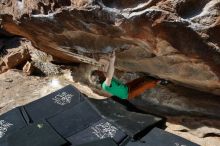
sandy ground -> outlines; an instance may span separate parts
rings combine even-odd
[[[1,74],[0,75],[0,94],[1,92],[0,99],[0,112],[1,114],[13,108],[30,102],[40,98],[53,92],[67,85],[71,84],[77,88],[83,93],[90,97],[91,98],[100,99],[104,99],[108,97],[101,96],[93,92],[89,87],[73,81],[67,74],[65,76],[45,77],[30,76],[26,76],[21,72],[18,70],[10,70],[5,73]]]

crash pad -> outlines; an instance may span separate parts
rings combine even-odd
[[[46,119],[55,115],[58,113],[70,108],[79,103],[83,101],[85,97],[74,87],[71,85],[69,85],[59,90],[48,95],[30,103],[24,106],[24,109],[29,117],[31,121],[29,122],[35,122],[44,119]]]
[[[158,128],[154,128],[145,136],[141,139],[137,141],[131,141],[125,146],[200,146],[196,144],[178,136],[170,133]]]
[[[123,105],[111,99],[100,100],[96,100],[90,99],[89,101],[98,112],[102,115],[103,115],[106,120],[111,121],[111,123],[117,126],[118,127],[128,135],[133,138],[135,139],[144,134],[148,131],[155,127],[155,126],[160,125],[164,122],[163,118],[152,115],[145,113],[141,113],[130,111],[127,110],[126,106]]]
[[[53,126],[55,130],[61,134],[62,136],[66,138],[79,132],[85,129],[95,123],[101,119],[101,116],[85,101],[83,102],[78,104],[71,108],[60,113],[55,116],[48,119],[48,122]]]
[[[20,129],[26,126],[27,125],[22,115],[19,107],[16,108],[11,110],[4,114],[0,116],[0,145],[2,146],[6,146],[6,137],[11,134]]]
[[[127,136],[127,135],[115,126],[111,124],[111,123],[104,119],[102,119],[97,122],[93,124],[87,128],[67,138],[68,141],[73,145],[77,145],[89,142],[106,138],[112,138],[116,143],[120,144]]]
[[[41,122],[37,122],[26,127],[8,136],[7,141],[8,146],[62,146],[66,144],[68,142],[59,135],[56,132],[46,121],[39,121]]]

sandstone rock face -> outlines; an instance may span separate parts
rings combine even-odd
[[[0,2],[1,26],[3,30],[12,34],[25,37],[32,41],[35,47],[52,55],[59,60],[67,62],[81,62],[94,63],[102,54],[110,52],[114,49],[116,50],[116,69],[134,72],[144,72],[157,77],[164,78],[188,87],[220,95],[220,29],[220,0],[115,0],[24,0],[4,0]]]
[[[28,49],[25,45],[25,41],[17,38],[11,38],[13,39],[9,39],[6,43],[5,41],[5,51],[7,51],[7,55],[3,56],[0,63],[0,73],[3,72],[7,71],[9,69],[14,68],[25,63],[26,61],[30,59],[30,55]]]

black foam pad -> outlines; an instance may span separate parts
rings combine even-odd
[[[58,113],[70,108],[84,100],[84,96],[74,87],[70,85],[67,86],[42,98],[33,102],[30,103],[24,106],[25,111],[26,111],[30,118],[33,122],[48,118],[57,114]]]
[[[100,115],[95,111],[92,108],[85,100],[84,102],[80,103],[69,109],[64,111],[53,117],[48,119],[48,121],[62,136],[66,138],[79,132],[85,129],[95,123],[101,119]]]
[[[97,140],[92,142],[79,145],[77,146],[119,146],[110,138],[105,138],[107,139]]]
[[[126,109],[126,107],[116,102],[111,99],[101,100],[94,100],[90,99],[91,104],[93,104],[98,111],[99,112],[109,121],[110,121],[124,131],[125,131],[126,134],[134,138],[140,134],[141,134],[146,131],[148,131],[158,124],[159,125],[163,121],[162,118],[158,117],[148,114],[144,114],[135,112],[131,112]]]
[[[72,143],[72,145],[77,145],[93,141],[106,138],[113,138],[115,142],[119,144],[120,143],[128,136],[125,134],[119,129],[115,126],[110,123],[104,119],[102,119],[97,122],[93,124],[89,127],[84,130],[83,130],[68,138],[67,138],[70,143]]]
[[[0,145],[2,146],[6,146],[6,137],[16,131],[26,126],[27,125],[21,113],[19,108],[16,108],[0,116]]]
[[[41,121],[43,122],[38,122],[34,124],[32,124],[8,136],[7,140],[8,146],[61,146],[67,143],[67,141],[60,136],[52,129],[48,123]]]
[[[145,136],[139,141],[134,142],[136,141],[131,142],[131,141],[125,146],[200,146],[196,144],[189,141],[185,139],[170,133],[164,131],[158,128],[154,128]]]

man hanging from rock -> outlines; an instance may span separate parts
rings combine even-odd
[[[159,84],[166,85],[168,82],[164,80],[155,80],[147,81],[145,77],[138,78],[129,82],[125,84],[113,77],[115,68],[114,66],[115,60],[115,52],[113,52],[109,57],[109,61],[103,59],[101,63],[104,64],[102,68],[103,69],[96,70],[91,72],[90,78],[90,82],[95,85],[98,86],[100,86],[101,84],[102,89],[114,96],[117,96],[118,98],[131,100],[133,99],[147,90],[155,87]]]

